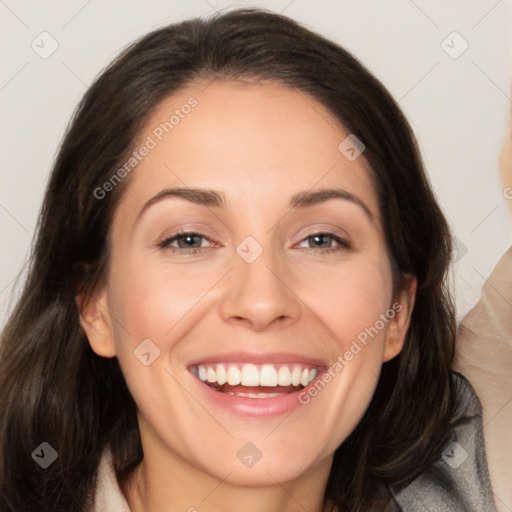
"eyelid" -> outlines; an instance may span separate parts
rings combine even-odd
[[[339,243],[343,243],[349,245],[350,243],[347,237],[338,234],[327,230],[321,230],[319,231],[315,231],[301,238],[298,243],[301,243],[306,240],[313,237],[318,236],[322,236],[329,237]]]
[[[345,241],[349,242],[351,238],[348,232],[335,225],[327,223],[317,223],[315,224],[311,224],[302,229],[296,236],[299,237],[300,241],[311,236],[321,234],[329,235],[343,239]]]
[[[219,234],[212,228],[203,228],[202,225],[185,223],[175,226],[171,229],[167,229],[156,241],[156,245],[159,245],[164,242],[179,235],[198,235],[209,240],[213,242],[215,238],[219,239],[223,236]]]
[[[168,248],[167,244],[176,240],[182,237],[189,236],[197,236],[213,243],[213,244],[217,244],[210,236],[197,230],[180,230],[168,235],[163,236],[157,243],[158,246],[164,248]],[[187,249],[175,248],[181,250],[185,250]],[[199,249],[197,248],[190,248],[193,249]],[[205,247],[200,248],[204,249]]]

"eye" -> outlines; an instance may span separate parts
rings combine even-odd
[[[320,232],[318,233],[314,233],[303,239],[302,243],[306,241],[312,241],[313,244],[317,244],[317,246],[321,246],[325,247],[326,241],[332,241],[336,242],[337,246],[333,247],[329,245],[329,247],[321,249],[320,253],[329,253],[341,251],[346,250],[352,248],[348,241],[333,233],[325,232]],[[309,247],[313,249],[316,247]]]
[[[207,240],[215,246],[219,246],[208,237],[198,232],[189,232],[181,231],[165,239],[158,244],[160,248],[174,252],[179,252],[183,254],[192,256],[201,253],[210,247],[202,245],[202,240]],[[309,247],[309,249],[319,248],[322,254],[336,252],[351,249],[350,243],[344,239],[333,233],[325,232],[314,233],[303,239],[302,243],[310,240],[314,244],[318,246]],[[331,247],[333,240],[338,246]],[[326,241],[330,241],[330,245],[326,248]]]
[[[189,255],[195,255],[208,248],[201,245],[201,239],[212,241],[209,238],[202,234],[197,232],[189,232],[181,231],[164,240],[158,244],[161,248],[175,252],[182,252],[186,251]],[[178,247],[170,245],[177,242]]]

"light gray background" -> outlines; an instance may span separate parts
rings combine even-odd
[[[153,28],[194,16],[209,15],[219,10],[242,6],[259,6],[288,15],[349,49],[383,82],[398,101],[413,126],[434,188],[457,239],[460,251],[453,269],[453,277],[459,318],[477,302],[482,284],[510,243],[511,226],[498,173],[498,159],[507,128],[510,107],[511,21],[511,0],[450,1],[396,0],[387,2],[365,1],[286,0],[243,2],[205,0],[111,1],[92,0],[44,1],[0,0],[0,51],[2,66],[0,71],[1,133],[0,202],[0,328],[4,325],[14,294],[16,277],[26,262],[46,183],[56,151],[75,106],[93,79],[124,46]],[[40,35],[45,30],[60,45],[50,57],[43,59],[31,47],[32,42],[44,46]],[[461,41],[448,36],[456,30],[470,46],[456,60],[446,53],[441,44],[452,46],[452,53],[461,49]]]

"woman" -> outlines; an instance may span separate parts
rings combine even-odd
[[[238,10],[207,20],[192,20],[155,31],[125,50],[88,90],[73,119],[59,153],[45,197],[30,272],[24,292],[4,332],[0,365],[2,510],[259,510],[420,510],[422,506],[446,510],[494,510],[486,463],[478,399],[465,379],[451,371],[455,329],[453,306],[444,281],[451,251],[449,230],[429,185],[409,124],[383,86],[346,51],[282,16],[256,10]]]

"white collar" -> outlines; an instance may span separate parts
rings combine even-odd
[[[112,455],[110,449],[106,449],[103,453],[99,464],[94,503],[91,512],[131,512],[128,504],[120,488],[112,463]]]

